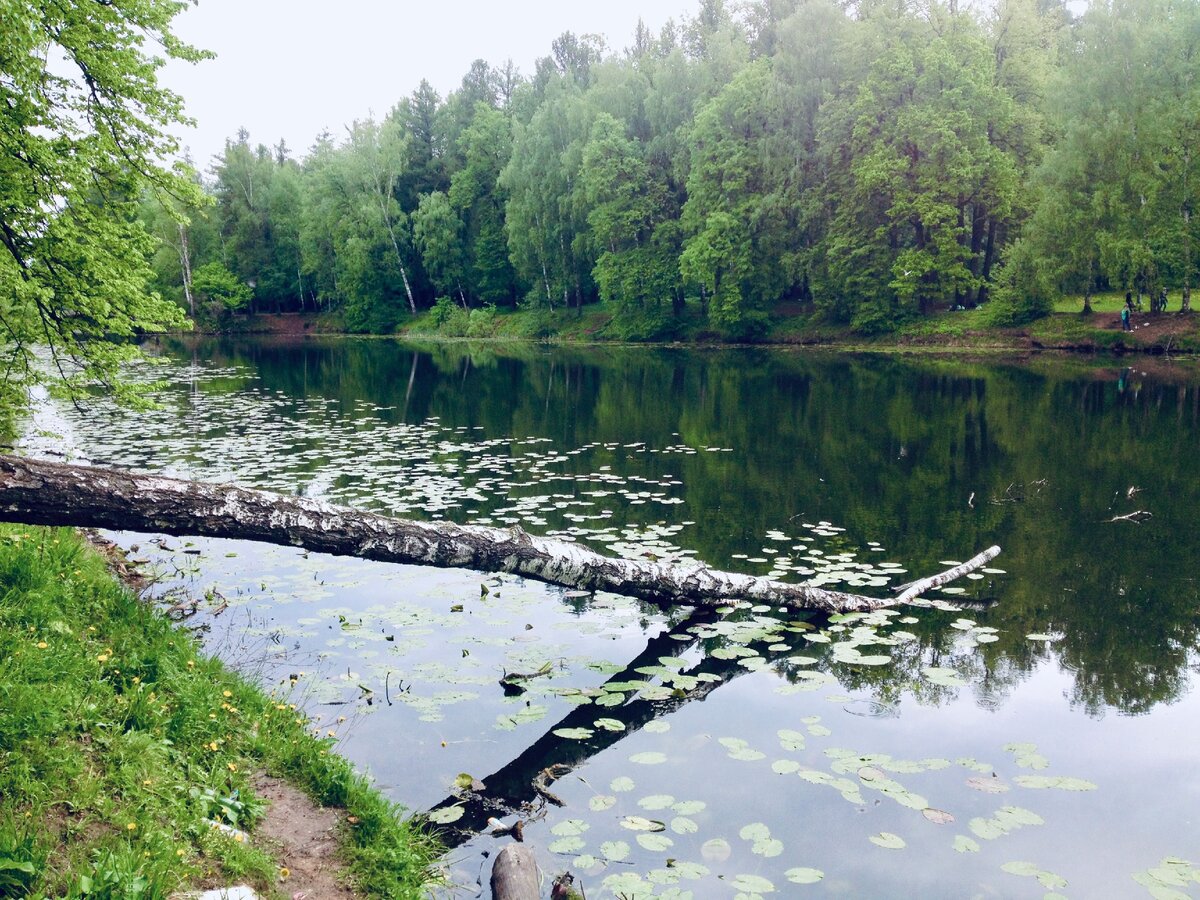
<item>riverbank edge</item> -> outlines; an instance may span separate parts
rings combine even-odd
[[[17,897],[170,896],[181,890],[249,883],[264,897],[291,897],[298,884],[270,841],[255,839],[264,808],[253,787],[261,773],[282,777],[323,806],[337,809],[335,833],[348,884],[365,897],[418,898],[432,878],[439,848],[428,832],[370,785],[287,697],[273,696],[203,652],[196,638],[119,581],[108,560],[75,530],[26,527],[0,524],[0,712],[0,895]]]
[[[753,347],[856,353],[1031,355],[1045,353],[1126,356],[1133,355],[1200,356],[1200,314],[1136,313],[1128,331],[1123,330],[1118,312],[1101,311],[1085,315],[1078,312],[1056,312],[1017,328],[987,325],[983,310],[937,313],[906,324],[894,332],[871,336],[859,334],[848,328],[796,317],[778,319],[761,337],[753,340],[724,339],[693,319],[684,322],[675,333],[641,340],[609,333],[613,312],[599,305],[581,312],[491,311],[475,318],[466,314],[439,324],[428,310],[403,321],[394,332],[376,337],[440,341],[464,340],[575,345],[718,348]],[[295,336],[351,334],[336,315],[291,314],[241,316],[221,329],[197,333],[225,336],[270,334]]]

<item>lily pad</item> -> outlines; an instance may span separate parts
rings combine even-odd
[[[585,846],[585,841],[581,838],[577,836],[570,836],[560,838],[550,843],[547,848],[551,853],[562,854],[575,853]]]
[[[980,845],[974,840],[964,835],[957,835],[953,844],[953,848],[956,852],[963,853],[971,852],[976,853],[980,851]]]
[[[775,891],[775,886],[771,881],[761,876],[750,874],[738,874],[731,880],[730,884],[735,890],[752,894],[760,894],[771,893]]]
[[[898,835],[888,832],[882,832],[878,834],[870,836],[870,841],[878,846],[887,849],[902,849],[907,846],[905,841]]]
[[[664,753],[653,751],[648,751],[635,754],[629,758],[631,762],[641,765],[657,765],[665,763],[668,758]]]
[[[594,736],[594,730],[581,727],[575,727],[573,728],[560,728],[553,731],[556,736],[571,740],[585,740]]]
[[[453,805],[448,807],[444,807],[431,811],[428,815],[429,820],[437,824],[450,824],[462,818],[465,813],[465,808],[461,805]]]
[[[648,833],[644,832],[636,835],[637,842],[645,849],[652,852],[663,852],[672,847],[674,842],[669,837],[664,834],[658,833]]]
[[[807,867],[797,867],[788,870],[784,873],[786,878],[791,882],[798,884],[812,884],[821,881],[824,877],[824,872],[819,869]]]
[[[1098,789],[1096,784],[1079,778],[1057,776],[1019,775],[1015,777],[1014,781],[1023,787],[1037,789],[1056,789],[1070,791],[1089,791]]]
[[[922,810],[922,815],[929,821],[938,825],[943,825],[952,823],[956,820],[951,813],[943,810],[929,807]]]
[[[691,834],[696,834],[699,830],[699,826],[693,819],[683,816],[675,816],[670,823],[670,828],[674,833],[682,835]]]
[[[676,799],[670,795],[661,794],[659,795],[652,795],[642,798],[638,801],[638,805],[644,809],[654,811],[665,809],[672,806]]]
[[[623,841],[605,841],[600,846],[600,851],[603,856],[610,861],[615,862],[620,862],[626,859],[630,852],[631,848],[629,844]]]
[[[627,829],[635,831],[657,832],[665,830],[666,826],[663,822],[646,818],[641,816],[631,815],[624,817],[621,821],[621,826]]]

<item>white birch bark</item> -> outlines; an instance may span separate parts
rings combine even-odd
[[[720,606],[736,600],[836,613],[872,610],[900,604],[985,564],[1001,552],[996,546],[946,573],[913,583],[898,597],[877,598],[712,569],[703,565],[671,565],[607,557],[580,545],[531,535],[523,530],[400,519],[329,504],[318,500],[273,494],[232,485],[205,484],[114,469],[63,464],[13,456],[0,456],[0,519],[34,525],[65,525],[250,540],[387,562],[510,573],[570,589],[613,592],[662,605]]]

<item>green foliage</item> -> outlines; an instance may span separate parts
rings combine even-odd
[[[200,654],[195,639],[112,580],[102,561],[72,530],[0,528],[0,715],[0,894],[99,898],[164,897],[209,873],[245,878],[266,890],[275,879],[276,867],[266,852],[213,829],[213,820],[252,831],[263,810],[250,785],[250,775],[259,768],[289,775],[325,803],[342,805],[371,828],[346,833],[354,875],[377,896],[416,896],[432,858],[429,842],[397,818],[397,811],[306,727],[309,721],[283,698],[272,698]],[[60,830],[61,809],[71,809],[71,828]]]
[[[179,307],[147,289],[153,273],[146,261],[155,246],[135,215],[144,192],[198,201],[198,190],[182,165],[169,170],[160,163],[178,148],[170,129],[185,121],[180,98],[159,86],[156,73],[168,58],[196,62],[206,55],[177,40],[168,29],[182,5],[164,0],[114,0],[104,3],[72,4],[3,3],[0,48],[0,229],[0,341],[6,349],[6,382],[22,384],[41,379],[34,347],[47,347],[58,375],[76,387],[97,378],[111,382],[130,348],[103,339],[185,327]]]
[[[643,25],[625,54],[613,54],[595,37],[563,33],[529,79],[476,60],[457,89],[443,99],[425,81],[382,119],[352,123],[341,144],[323,134],[301,163],[240,133],[228,142],[205,189],[218,201],[210,213],[198,200],[194,175],[188,202],[166,202],[141,190],[140,218],[153,235],[153,285],[165,297],[188,306],[188,271],[217,260],[254,289],[249,310],[336,310],[351,331],[387,332],[446,295],[463,307],[539,305],[551,313],[600,301],[613,319],[606,334],[634,338],[675,334],[691,303],[707,319],[708,333],[752,340],[782,304],[870,334],[885,333],[914,316],[993,302],[996,323],[1028,322],[1063,293],[1117,287],[1186,289],[1194,278],[1200,157],[1190,149],[1200,94],[1189,67],[1198,50],[1200,6],[1163,0],[1094,4],[1077,19],[1059,3],[1007,0],[969,12],[945,0],[913,5],[773,0],[739,6],[704,0],[695,16],[652,35]]]
[[[214,311],[219,315],[226,312],[240,311],[248,305],[252,297],[252,290],[219,262],[213,261],[202,266],[194,271],[192,277],[192,289],[199,299],[210,301],[215,307]]]

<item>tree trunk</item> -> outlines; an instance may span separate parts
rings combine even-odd
[[[195,319],[194,297],[192,290],[192,276],[189,245],[187,229],[184,223],[178,222],[179,238],[179,252],[181,265],[183,286],[185,296],[189,311],[189,317]]]
[[[491,889],[494,900],[539,900],[541,894],[536,860],[531,849],[523,844],[514,843],[506,846],[499,853],[494,864],[491,877]]]
[[[279,495],[230,485],[205,484],[111,469],[61,464],[14,456],[0,456],[0,518],[33,525],[67,525],[258,541],[379,561],[516,574],[557,586],[580,590],[612,592],[662,605],[723,606],[734,600],[832,612],[867,611],[900,604],[985,564],[1001,552],[994,546],[965,564],[912,585],[894,598],[877,598],[776,581],[763,577],[716,571],[703,565],[675,566],[606,557],[577,544],[533,536],[516,527],[510,529],[406,520],[335,506],[311,499]]]

